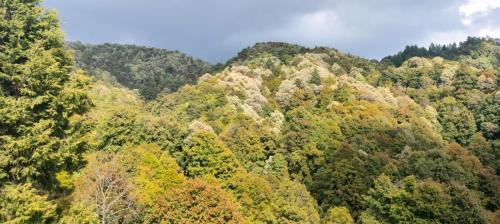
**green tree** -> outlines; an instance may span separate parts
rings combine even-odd
[[[73,202],[70,207],[68,211],[64,214],[60,220],[60,224],[76,224],[74,223],[83,224],[100,224],[99,216],[96,212],[95,206],[89,205],[82,203],[77,202]]]
[[[316,69],[312,72],[311,77],[309,80],[309,83],[312,84],[317,85],[321,85],[321,78],[317,69]]]
[[[30,223],[54,223],[56,216],[56,205],[47,200],[47,196],[40,195],[38,191],[31,186],[31,184],[24,184],[22,185],[8,185],[3,188],[0,193],[0,222],[13,224]]]
[[[463,145],[467,144],[472,135],[476,133],[476,126],[473,114],[464,106],[460,103],[456,101],[453,97],[447,97],[438,103],[437,108],[439,115],[438,119],[443,128],[442,132],[443,138],[449,141],[455,141]]]
[[[465,170],[458,161],[454,161],[442,149],[434,149],[426,151],[413,151],[405,152],[403,156],[404,157],[398,167],[400,172],[400,176],[405,177],[403,176],[413,175],[421,179],[431,178],[437,181],[449,183],[453,181],[456,181],[473,185],[476,180],[470,173],[477,171]]]
[[[268,129],[262,125],[255,124],[252,120],[243,120],[231,126],[222,134],[221,138],[236,156],[245,169],[250,172],[262,172],[266,164],[266,160],[277,148],[276,136]]]
[[[204,131],[193,133],[188,139],[186,144],[183,148],[185,155],[184,164],[184,169],[189,177],[212,175],[217,178],[224,180],[229,178],[237,172],[241,168],[235,156],[214,133]]]
[[[382,175],[375,180],[374,187],[365,198],[367,209],[364,213],[365,217],[373,217],[385,223],[487,223],[479,204],[465,187],[453,184],[448,187],[445,185],[428,180],[424,181],[419,181],[411,176],[405,178],[399,183],[393,183],[390,177]]]
[[[277,205],[276,212],[279,218],[277,223],[320,223],[320,217],[318,213],[318,207],[316,201],[312,198],[305,185],[296,181],[287,180],[273,179],[273,187],[278,196],[275,203]]]
[[[341,149],[334,153],[332,157],[334,158],[332,162],[327,163],[324,167],[320,168],[314,179],[314,183],[311,189],[312,193],[317,200],[320,206],[325,210],[331,207],[338,206],[346,206],[356,215],[359,211],[363,209],[362,197],[369,189],[373,182],[372,171],[367,165],[366,157],[363,157],[349,145],[343,145]]]
[[[180,169],[176,161],[165,152],[162,152],[158,145],[143,145],[123,150],[118,156],[122,165],[132,180],[129,180],[133,185],[131,193],[140,203],[146,206],[153,206],[156,201],[156,198],[166,194],[172,188],[181,186],[184,180],[184,176],[180,173]]]
[[[247,220],[252,223],[276,223],[277,215],[275,210],[276,196],[273,191],[271,184],[262,177],[257,175],[241,172],[233,176],[225,188],[229,192],[233,194],[236,199],[241,205],[241,211]]]
[[[288,112],[285,117],[286,122],[283,129],[281,142],[287,153],[287,156],[289,172],[293,179],[297,180],[304,183],[309,186],[312,182],[312,177],[319,166],[323,162],[322,157],[323,153],[319,150],[314,138],[315,134],[315,128],[313,124],[313,115],[306,107],[300,106]]]
[[[325,215],[323,223],[326,224],[354,224],[354,221],[349,211],[346,207],[335,207],[328,210],[326,215]]]
[[[22,182],[27,181],[39,182],[47,186],[54,182],[54,174],[62,169],[76,167],[80,161],[80,153],[85,150],[85,143],[72,135],[81,132],[80,125],[76,125],[83,119],[77,119],[77,115],[85,113],[91,104],[83,89],[85,85],[85,80],[81,75],[70,76],[73,61],[69,53],[64,46],[63,36],[56,13],[52,11],[46,11],[39,6],[40,0],[2,0],[0,5],[0,178],[4,181]]]

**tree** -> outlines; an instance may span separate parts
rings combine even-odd
[[[77,167],[81,161],[80,155],[85,149],[85,143],[72,135],[82,131],[78,116],[87,111],[91,104],[89,99],[83,90],[86,85],[85,78],[80,75],[70,75],[73,62],[70,53],[66,49],[56,12],[43,10],[39,5],[40,0],[5,0],[0,3],[0,175],[1,181],[23,182],[32,181],[48,186],[54,182],[54,174],[62,169]]]
[[[243,218],[238,210],[238,206],[229,194],[220,188],[220,186],[210,184],[198,178],[192,180],[188,180],[184,187],[170,191],[165,197],[160,197],[152,215],[150,221],[154,223],[191,223],[195,224],[210,223],[216,224],[231,223],[243,223]]]
[[[349,145],[343,145],[342,148],[333,154],[333,161],[326,164],[321,168],[315,176],[313,186],[311,187],[311,191],[321,207],[326,210],[335,206],[347,206],[355,215],[363,209],[362,197],[369,189],[373,181],[371,171],[366,161]]]
[[[298,79],[295,79],[294,83],[297,88],[302,89],[305,87],[302,81],[303,80],[296,78]]]
[[[389,223],[410,223],[416,218],[414,213],[411,211],[412,207],[411,193],[405,190],[405,188],[395,185],[388,176],[382,175],[375,180],[375,185],[374,187],[365,198],[365,202],[368,208],[367,213],[381,221]],[[408,184],[413,184],[414,179],[407,179]]]
[[[453,210],[452,214],[455,214],[455,219],[451,219],[454,216],[449,216],[451,223],[487,223],[487,219],[484,215],[484,212],[479,199],[475,193],[471,191],[464,186],[458,183],[452,183],[447,189],[447,193],[451,198],[451,205]]]
[[[270,183],[263,177],[257,175],[241,172],[232,177],[225,189],[234,196],[241,206],[241,210],[246,219],[251,223],[276,223],[277,218],[278,215],[275,210],[276,206],[276,195]]]
[[[320,217],[318,213],[318,207],[316,202],[307,189],[305,185],[296,181],[287,180],[273,179],[272,184],[275,191],[278,196],[275,202],[277,206],[276,211],[278,218],[278,223],[309,223],[311,224],[320,222]]]
[[[70,207],[61,218],[60,221],[61,224],[76,224],[74,223],[83,224],[101,224],[101,220],[100,220],[98,215],[95,210],[95,206],[90,205],[78,202],[73,202]]]
[[[335,207],[328,210],[323,222],[325,224],[354,224],[354,221],[349,211],[346,207]]]
[[[322,152],[317,148],[317,144],[313,138],[314,134],[313,115],[304,106],[300,106],[286,113],[284,128],[283,126],[281,144],[283,145],[283,149],[287,151],[287,156],[289,172],[293,179],[304,183],[309,186],[312,182],[312,176],[322,162]]]
[[[405,178],[399,183],[394,183],[389,176],[381,175],[375,181],[374,187],[365,198],[367,209],[362,216],[367,218],[371,216],[384,223],[486,223],[486,219],[482,214],[481,208],[465,187],[460,185],[454,184],[447,186],[430,180],[420,181],[411,176]]]
[[[266,162],[265,161],[277,148],[276,136],[266,127],[254,123],[253,120],[242,120],[235,124],[228,127],[226,131],[222,134],[221,138],[235,155],[242,165],[250,172],[261,172],[265,167]]]
[[[475,177],[479,173],[482,168],[482,165],[479,159],[475,156],[468,150],[460,146],[460,145],[456,143],[452,143],[447,145],[443,148],[443,151],[449,156],[450,156],[453,161],[455,161],[460,164],[463,168],[469,172],[473,173]]]
[[[240,166],[234,155],[214,133],[204,131],[193,133],[188,139],[186,144],[183,148],[185,155],[184,168],[187,174],[187,176],[192,177],[212,175],[217,178],[224,180],[229,178],[237,172]]]
[[[315,69],[311,75],[311,79],[310,77],[309,82],[311,84],[317,85],[321,85],[321,78],[317,69]]]
[[[465,184],[474,185],[477,180],[474,176],[471,176],[472,172],[477,172],[472,170],[465,170],[458,161],[454,161],[441,149],[434,149],[426,151],[413,151],[405,152],[405,158],[401,160],[401,162],[398,168],[402,176],[414,175],[418,178],[423,179],[431,178],[437,181],[449,183],[453,181],[457,181]]]
[[[444,139],[451,141],[455,141],[463,145],[467,144],[469,140],[476,131],[476,126],[473,114],[464,106],[460,103],[456,101],[453,97],[448,97],[439,102],[436,109],[439,113],[438,119],[443,128],[442,133]]]
[[[63,221],[67,222],[88,223],[93,223],[96,219],[103,223],[114,223],[139,221],[151,214],[154,207],[158,201],[157,198],[166,196],[168,192],[175,188],[183,186],[184,178],[176,161],[165,152],[160,150],[159,146],[151,144],[122,149],[117,153],[98,152],[89,156],[87,167],[79,174],[74,175],[76,178],[73,197],[73,204],[63,217]]]
[[[128,111],[119,111],[112,114],[111,116],[95,129],[99,132],[98,135],[98,140],[96,146],[96,150],[102,151],[106,151],[115,152],[125,147],[139,144],[143,138],[145,131],[141,124],[136,122],[137,118],[137,113]]]
[[[153,206],[156,201],[156,198],[164,195],[173,188],[181,186],[184,181],[184,176],[180,172],[180,168],[175,160],[166,153],[161,151],[158,145],[143,145],[123,150],[118,156],[122,167],[123,166],[129,177],[127,181],[134,185],[131,190],[131,194],[136,198],[141,205],[149,207]]]
[[[138,205],[137,200],[132,194],[133,188],[132,184],[128,181],[126,172],[119,159],[111,154],[97,153],[89,157],[87,166],[76,180],[73,198],[74,205],[83,208],[87,207],[94,208],[94,212],[98,216],[101,223],[116,223],[131,222],[139,218],[138,216],[140,209]],[[79,209],[77,207],[71,209]]]
[[[5,223],[54,223],[56,216],[56,205],[47,200],[47,196],[40,195],[37,190],[32,187],[31,184],[24,184],[22,185],[8,185],[4,187],[0,193],[0,222]]]

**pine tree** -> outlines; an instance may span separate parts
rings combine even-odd
[[[64,41],[58,18],[55,12],[44,10],[40,5],[40,0],[0,0],[0,182],[33,182],[48,186],[52,183],[55,173],[65,168],[75,168],[81,160],[80,155],[85,148],[85,144],[77,137],[83,130],[79,121],[83,120],[80,115],[87,111],[91,104],[84,91],[88,79],[83,75],[71,74],[73,61],[70,53],[64,46]]]

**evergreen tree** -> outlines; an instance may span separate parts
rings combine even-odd
[[[63,34],[55,12],[45,10],[39,6],[41,0],[1,0],[0,5],[0,181],[24,182],[28,181],[40,183],[47,186],[53,183],[54,174],[63,168],[75,168],[80,161],[80,154],[85,148],[85,144],[77,139],[77,135],[82,133],[81,125],[75,124],[80,120],[78,116],[86,111],[91,104],[83,89],[86,85],[85,77],[78,75],[70,75],[73,62],[71,56],[64,46]]]
[[[56,206],[52,203],[47,201],[46,196],[42,196],[29,184],[22,185],[6,185],[0,193],[0,222],[5,223],[52,223],[56,216]]]
[[[309,81],[310,84],[319,85],[321,85],[321,78],[317,69],[316,68],[313,72]]]

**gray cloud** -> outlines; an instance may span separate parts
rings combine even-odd
[[[494,36],[500,33],[499,6],[492,0],[353,0],[316,0],[312,1],[292,0],[145,0],[46,0],[44,5],[59,11],[68,40],[94,43],[114,42],[153,46],[182,51],[212,62],[222,62],[236,54],[241,49],[260,41],[284,41],[309,46],[328,46],[358,55],[373,58],[379,58],[396,52],[408,44],[428,44],[432,42],[449,42],[462,40],[468,35],[487,35]]]

